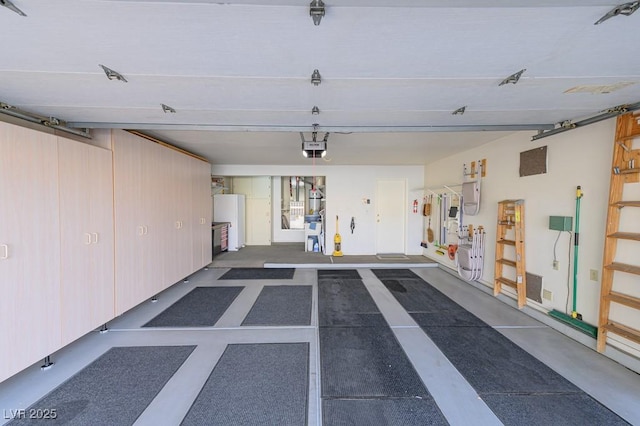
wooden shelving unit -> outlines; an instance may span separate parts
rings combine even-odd
[[[524,200],[505,200],[498,203],[498,214],[496,244],[495,279],[494,282],[494,295],[496,296],[502,292],[502,285],[506,285],[515,289],[517,293],[518,308],[522,308],[526,303],[526,285],[524,217]],[[511,246],[515,248],[515,259],[505,258],[505,246]],[[515,280],[503,276],[505,266],[515,269]]]
[[[640,310],[640,298],[631,295],[616,291],[615,278],[620,274],[630,274],[640,276],[640,266],[617,262],[616,257],[619,240],[640,241],[640,233],[621,231],[620,226],[621,209],[626,208],[640,208],[640,201],[622,200],[625,184],[640,182],[640,149],[633,149],[633,139],[640,136],[640,125],[637,117],[630,113],[618,117],[614,145],[605,243],[603,259],[603,269],[599,318],[597,350],[602,353],[605,349],[608,335],[612,333],[640,344],[640,330],[633,325],[621,323],[610,318],[611,304],[616,303],[632,309]]]

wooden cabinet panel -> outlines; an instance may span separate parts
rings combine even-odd
[[[123,131],[115,131],[113,135],[114,158],[116,253],[116,315],[122,313],[200,269],[204,257],[208,256],[207,265],[211,259],[211,238],[210,233],[211,207],[196,207],[195,198],[201,199],[203,195],[195,195],[198,189],[210,202],[210,165],[163,146]],[[200,259],[194,266],[194,252],[196,245],[201,248],[196,256]],[[196,188],[195,177],[198,173],[202,187]],[[195,236],[195,229],[201,229],[201,233],[209,236]],[[208,254],[203,254],[204,244],[208,245]],[[201,218],[208,222],[200,226]]]
[[[196,159],[192,159],[193,166],[192,181],[192,221],[193,225],[192,233],[193,270],[198,270],[212,262],[212,243],[211,239],[212,205],[210,177],[211,164]]]
[[[71,342],[114,317],[114,271],[113,248],[113,211],[112,160],[110,151],[70,140],[58,138],[61,247],[61,325],[63,345]]]
[[[59,275],[60,253],[59,241],[60,235],[58,205],[58,178],[57,145],[55,136],[0,122],[0,333],[4,350],[0,351],[0,382],[58,349],[60,345],[60,286]]]
[[[139,264],[142,269],[142,286],[144,295],[140,302],[158,293],[166,288],[166,281],[163,274],[164,252],[166,248],[166,223],[167,193],[165,177],[167,173],[166,153],[167,149],[155,143],[134,136],[143,148],[142,161],[142,175],[141,184],[142,188],[141,221],[144,225],[145,233],[143,238],[142,257]]]
[[[145,290],[142,263],[145,243],[149,229],[149,224],[144,221],[144,190],[142,184],[143,172],[143,144],[138,142],[140,138],[123,131],[114,131],[112,138],[113,147],[114,183],[114,215],[115,237],[115,304],[116,316],[121,314],[145,300],[149,295]]]

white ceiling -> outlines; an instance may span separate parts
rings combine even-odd
[[[333,0],[326,0],[326,14],[318,27],[313,25],[307,0],[182,1],[156,0],[12,0],[27,18],[0,6],[0,28],[4,29],[0,62],[0,100],[23,110],[64,120],[78,127],[108,127],[138,129],[224,164],[306,164],[300,153],[300,130],[310,140],[314,122],[320,132],[330,131],[328,156],[332,164],[423,164],[490,141],[521,128],[531,134],[565,120],[578,120],[615,106],[640,102],[640,45],[637,41],[640,13],[616,16],[598,25],[593,24],[620,2],[596,0]],[[121,73],[129,82],[109,81],[98,63]],[[498,85],[503,79],[522,69],[526,70],[517,84]],[[314,68],[323,76],[318,87],[309,82]],[[592,93],[605,84],[619,89],[603,94]],[[175,114],[162,112],[162,102],[176,110]],[[452,115],[453,110],[466,105],[464,115]],[[322,111],[317,116],[310,113],[315,105]],[[564,93],[580,85],[579,93]],[[466,131],[481,128],[504,131]]]

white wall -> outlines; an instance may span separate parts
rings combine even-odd
[[[411,206],[413,199],[421,200],[423,195],[424,166],[326,166],[322,165],[310,166],[254,166],[232,165],[212,165],[213,175],[232,176],[312,176],[325,176],[327,197],[326,198],[326,254],[333,252],[333,237],[335,233],[335,218],[337,214],[340,218],[339,229],[342,239],[342,250],[345,255],[369,255],[376,254],[375,239],[376,224],[375,219],[375,204],[385,200],[376,200],[376,179],[407,179],[407,192],[405,248],[405,254],[423,254],[420,245],[422,230],[422,216],[412,213]],[[349,228],[351,217],[355,218],[356,227],[352,235]],[[363,203],[363,198],[372,200],[369,205]],[[279,200],[274,197],[273,205],[279,205]],[[274,242],[276,237],[274,232]]]
[[[464,223],[485,226],[487,241],[482,282],[493,287],[497,212],[497,202],[506,199],[525,199],[526,271],[543,277],[543,288],[553,292],[553,301],[544,301],[538,308],[546,310],[556,309],[565,313],[567,294],[568,250],[573,247],[566,232],[561,236],[557,248],[557,256],[560,262],[558,271],[553,269],[553,248],[558,232],[547,229],[549,215],[575,216],[576,186],[580,185],[585,195],[581,198],[577,311],[582,314],[585,322],[597,325],[600,293],[600,281],[590,281],[590,269],[597,270],[599,279],[602,274],[602,261],[615,125],[615,118],[532,142],[532,132],[517,133],[469,151],[429,164],[425,172],[425,188],[437,188],[443,184],[462,182],[463,164],[487,158],[487,177],[482,182],[481,209],[478,216],[464,218]],[[520,152],[548,145],[548,165],[547,174],[519,177]],[[455,265],[447,257],[436,254],[433,245],[424,250],[425,254],[452,269]],[[640,317],[629,321],[637,312],[628,312],[624,323],[640,325]],[[640,184],[635,184],[635,197],[624,196],[627,199],[638,199]],[[570,285],[573,285],[573,265],[570,271]],[[610,334],[609,341],[620,338]],[[529,306],[537,304],[528,299]],[[637,246],[635,248],[637,265]]]

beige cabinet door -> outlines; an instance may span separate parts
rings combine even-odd
[[[246,208],[245,225],[246,245],[271,245],[271,177],[267,176],[254,176],[252,177],[235,177],[233,180],[233,192],[236,194],[243,194],[246,198]]]
[[[58,170],[56,137],[43,133],[0,122],[0,333],[4,350],[0,351],[0,382],[55,351],[60,347],[60,237],[58,199]]]
[[[212,206],[211,189],[210,164],[194,158],[191,160],[192,164],[192,222],[194,225],[192,228],[192,237],[193,271],[198,270],[209,264],[212,259],[212,242],[211,238]]]
[[[166,232],[166,238],[164,254],[165,258],[163,263],[165,286],[170,286],[189,275],[192,267],[192,228],[191,197],[192,186],[190,157],[168,149],[163,153],[166,163],[165,182],[167,190],[162,199],[163,204],[161,208],[166,213],[163,219]]]
[[[147,173],[143,168],[143,157],[144,145],[140,142],[138,137],[123,131],[115,130],[112,136],[113,145],[115,245],[115,303],[116,315],[120,315],[138,304],[150,296],[145,287],[143,267],[145,243],[149,238],[150,224],[145,219],[144,212],[145,202],[148,197],[143,188],[143,176]]]
[[[112,172],[111,151],[62,138],[58,138],[61,247],[61,317],[62,345],[67,344],[108,321],[114,317],[113,207]]]

